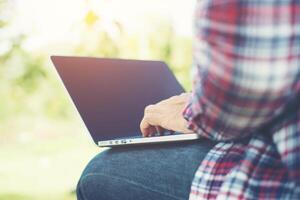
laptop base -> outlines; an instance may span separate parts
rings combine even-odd
[[[178,135],[173,135],[161,136],[149,137],[129,138],[119,139],[103,141],[99,141],[98,144],[99,147],[106,147],[123,146],[128,145],[147,144],[154,144],[161,143],[174,142],[181,141],[196,140],[200,138],[201,137],[197,134],[182,134]]]

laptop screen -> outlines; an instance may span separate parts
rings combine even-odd
[[[90,133],[95,143],[101,141],[127,137],[141,135],[139,126],[144,113],[144,108],[148,105],[153,104],[170,97],[185,92],[165,63],[157,61],[147,61],[97,58],[77,57],[67,57],[53,56],[51,58],[60,76],[78,111]]]

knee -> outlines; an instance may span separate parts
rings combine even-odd
[[[90,173],[92,174],[83,174],[78,183],[76,191],[77,197],[78,200],[102,200],[107,199],[107,195],[105,190],[107,189],[104,187],[107,180],[105,180],[105,177],[99,174],[94,174]]]
[[[99,154],[90,161],[83,172],[78,182],[76,190],[77,198],[79,200],[96,200],[107,199],[103,196],[106,189],[105,188],[105,183],[108,181],[106,176],[101,175],[106,173],[105,172],[105,168],[108,166],[102,166],[105,165],[105,158],[103,158],[103,156],[105,157],[105,152]]]

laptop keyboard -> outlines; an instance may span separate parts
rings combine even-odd
[[[176,135],[180,135],[183,133],[168,131],[166,131],[162,134],[160,134],[158,133],[150,137],[159,137],[163,136]],[[141,135],[137,136],[133,136],[121,138],[118,139],[132,139],[139,138],[143,138],[143,136]]]

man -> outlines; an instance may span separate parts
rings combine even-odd
[[[144,136],[151,136],[156,128],[177,131],[184,133],[197,132],[204,138],[202,141],[185,144],[115,150],[109,150],[93,159],[85,170],[78,185],[78,199],[226,199],[300,199],[300,49],[300,2],[296,0],[203,0],[198,3],[196,15],[196,35],[194,43],[194,66],[196,70],[193,93],[176,96],[146,108],[144,118],[140,124]]]

